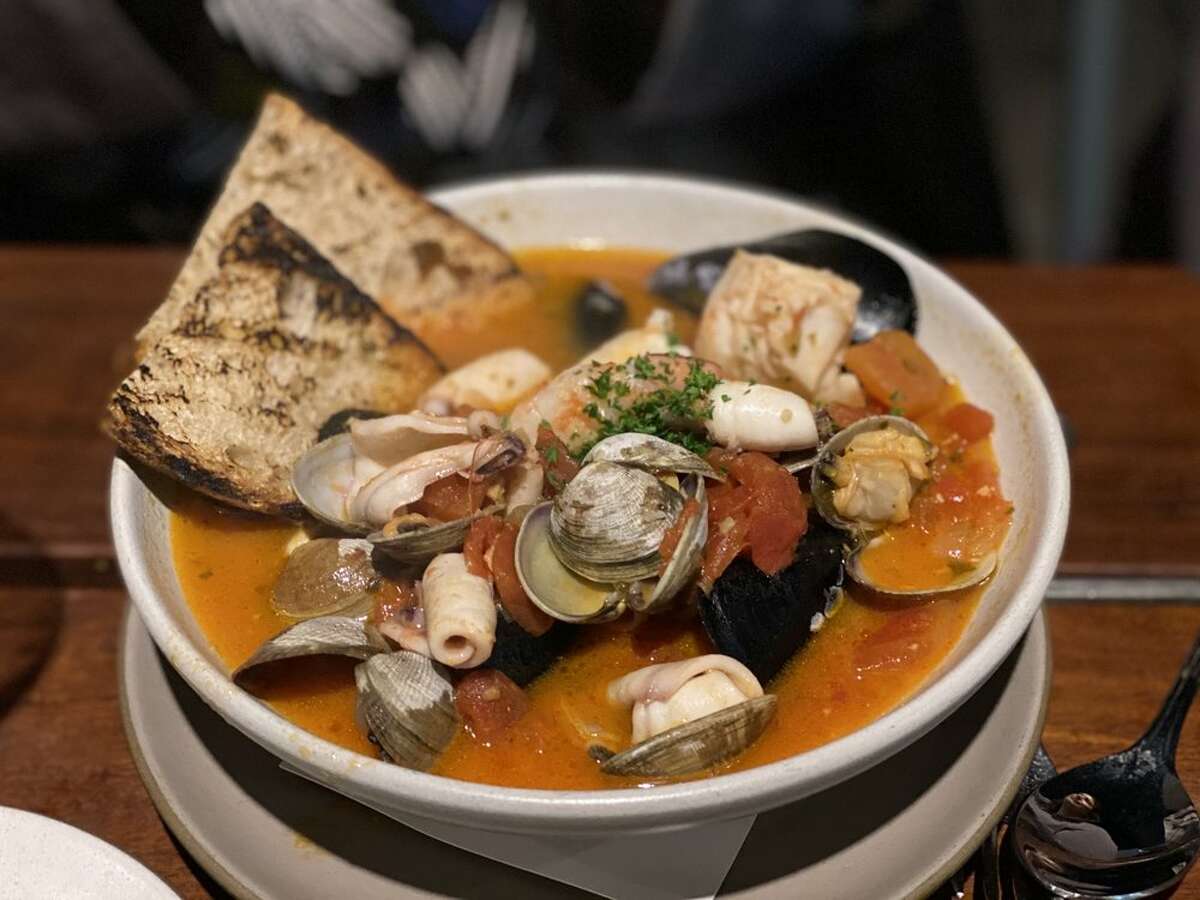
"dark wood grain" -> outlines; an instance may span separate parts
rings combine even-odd
[[[42,812],[93,832],[142,860],[185,897],[209,896],[209,885],[194,873],[162,825],[137,777],[123,734],[117,699],[115,646],[124,599],[112,566],[105,503],[112,449],[95,427],[106,393],[121,374],[123,344],[163,295],[181,258],[180,251],[0,247],[0,376],[4,389],[0,396],[0,615],[0,803]],[[1068,270],[961,263],[950,268],[1007,323],[1034,361],[1078,437],[1072,454],[1073,514],[1063,568],[1077,572],[1200,573],[1200,476],[1200,417],[1192,412],[1200,392],[1200,282],[1181,270],[1149,267]],[[1060,766],[1074,765],[1120,748],[1135,738],[1150,720],[1200,622],[1200,606],[1115,604],[1054,606],[1050,612],[1055,670],[1045,741]],[[1200,796],[1200,715],[1190,721],[1180,747],[1180,772],[1193,795]],[[1200,877],[1193,876],[1176,897],[1200,900]]]
[[[950,270],[979,295],[1017,337],[1044,378],[1055,403],[1073,427],[1071,521],[1063,560],[1065,569],[1076,572],[1101,570],[1190,573],[1200,572],[1200,556],[1195,550],[1200,533],[1200,417],[1195,414],[1200,378],[1200,280],[1180,269],[1153,267],[1071,269],[962,264]]]
[[[139,860],[185,898],[211,896],[190,869],[157,814],[137,772],[125,738],[118,700],[117,643],[125,593],[115,589],[37,589],[0,589],[0,659],[11,648],[24,646],[26,658],[37,655],[37,669],[0,688],[0,696],[8,695],[9,703],[0,707],[0,805],[29,810],[61,820],[102,838]]]

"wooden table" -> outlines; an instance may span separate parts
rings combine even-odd
[[[0,422],[0,803],[50,815],[96,834],[140,859],[185,897],[203,897],[218,890],[172,840],[139,781],[122,732],[117,697],[116,642],[125,597],[113,565],[105,500],[112,448],[95,427],[124,341],[161,298],[182,257],[178,250],[0,247]],[[1200,282],[1180,270],[1154,267],[1063,269],[960,263],[950,268],[998,314],[1029,351],[1074,432],[1072,521],[1061,571],[1074,575],[1200,576],[1200,417],[1195,412],[1200,385]],[[1200,625],[1200,605],[1187,602],[1092,602],[1067,597],[1049,606],[1055,668],[1045,741],[1059,766],[1070,766],[1120,748],[1139,734],[1154,712]],[[1179,769],[1192,795],[1200,798],[1200,715],[1194,715],[1180,745]],[[1200,876],[1193,876],[1176,896],[1200,899]]]

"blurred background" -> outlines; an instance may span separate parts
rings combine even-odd
[[[5,0],[0,5],[0,241],[189,242],[268,89],[282,89],[381,157],[404,179],[421,186],[498,172],[593,166],[654,168],[736,179],[800,194],[867,219],[932,255],[1078,262],[1129,259],[1175,260],[1200,268],[1200,45],[1196,32],[1198,4],[1186,0],[362,0]]]

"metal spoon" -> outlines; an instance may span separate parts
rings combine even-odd
[[[1149,897],[1176,886],[1200,852],[1200,817],[1176,773],[1174,759],[1181,729],[1200,680],[1200,642],[1198,638],[1171,692],[1147,733],[1129,749],[1064,773],[1043,784],[1024,802],[1010,829],[1012,849],[1025,869],[1055,897],[1130,900]]]

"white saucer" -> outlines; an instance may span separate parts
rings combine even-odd
[[[22,810],[0,807],[0,896],[33,900],[57,900],[67,897],[83,900],[131,900],[135,898],[170,900],[178,896],[145,867],[115,847],[88,833],[59,821]]]
[[[170,668],[131,609],[123,627],[120,673],[126,730],[140,773],[159,811],[178,839],[222,885],[239,897],[292,898],[336,896],[406,898],[439,896],[543,898],[593,895],[443,844],[336,794],[281,771],[276,759],[224,722]],[[721,897],[903,898],[924,895],[956,870],[1007,806],[1034,752],[1043,724],[1049,679],[1046,625],[1040,612],[1021,645],[977,694],[937,729],[888,761],[832,789],[758,817],[722,888]]]

